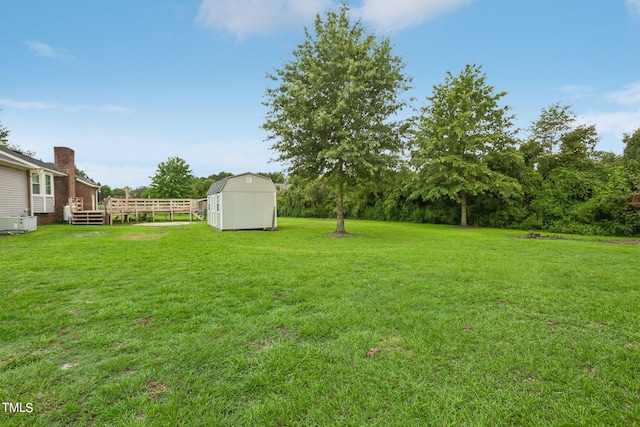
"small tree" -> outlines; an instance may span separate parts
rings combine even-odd
[[[391,120],[406,104],[398,98],[400,94],[408,89],[409,79],[402,74],[403,64],[400,57],[393,55],[389,39],[378,39],[373,35],[367,34],[359,21],[351,23],[348,5],[342,4],[338,12],[329,12],[324,21],[317,15],[312,36],[305,27],[305,40],[293,52],[294,59],[267,76],[279,86],[267,89],[265,106],[269,109],[263,128],[270,133],[268,139],[274,141],[271,148],[279,154],[274,160],[288,164],[288,173],[310,180],[321,177],[334,188],[337,195],[337,233],[346,233],[344,222],[344,195],[347,187],[359,181],[370,179],[379,171],[394,164],[401,148],[401,135],[407,124]]]
[[[3,126],[1,122],[0,123],[0,146],[8,146],[8,144],[9,130]]]
[[[159,162],[155,176],[152,177],[151,190],[152,197],[163,198],[183,198],[192,196],[193,186],[193,176],[189,165],[182,159],[178,157],[171,157],[165,162]]]
[[[514,146],[510,128],[512,124],[508,106],[501,107],[498,102],[507,92],[494,93],[493,87],[488,85],[479,65],[467,65],[457,78],[448,71],[445,84],[434,86],[432,96],[427,98],[430,102],[422,111],[411,160],[418,173],[418,183],[412,197],[421,197],[425,200],[435,200],[443,197],[453,199],[460,204],[460,226],[467,226],[467,205],[470,197],[490,192],[506,197],[520,188],[517,180],[491,168],[487,160],[491,153],[495,159],[495,153],[508,152]]]
[[[630,172],[636,174],[640,173],[640,127],[630,134],[626,132],[623,136],[623,142],[625,146],[623,153],[623,162]]]

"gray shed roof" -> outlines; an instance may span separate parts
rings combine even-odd
[[[267,178],[265,176],[249,172],[244,173],[223,178],[213,183],[212,184],[209,189],[207,195],[215,194],[221,192],[224,187],[229,179],[238,177],[246,175],[251,175],[263,178]]]
[[[209,189],[207,194],[209,195],[219,193],[224,187],[229,177],[226,177],[213,183],[212,184]]]

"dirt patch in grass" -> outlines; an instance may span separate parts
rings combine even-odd
[[[251,343],[251,347],[255,350],[263,350],[271,348],[275,346],[275,342],[273,340],[265,338],[255,340]]]
[[[366,353],[366,356],[369,357],[374,357],[379,351],[380,353],[381,348],[379,347],[372,347],[374,348],[370,348]]]
[[[173,221],[175,222],[158,222],[144,223],[134,224],[134,226],[138,226],[157,227],[169,226],[188,225],[195,224],[195,222]]]
[[[394,336],[387,339],[381,340],[376,347],[370,348],[366,353],[366,357],[375,357],[378,353],[382,351],[391,352],[399,352],[403,353],[405,357],[410,358],[414,355],[413,351],[405,348],[404,338],[398,336]]]
[[[136,320],[136,323],[142,325],[148,325],[154,322],[152,321],[154,320],[152,316],[147,317],[141,318]]]
[[[604,240],[603,243],[615,244],[624,245],[640,245],[640,240]]]
[[[558,235],[536,234],[538,233],[532,234],[531,233],[527,235],[518,235],[513,237],[535,240],[563,240],[572,241],[593,242],[597,242],[609,244],[626,245],[640,245],[640,240],[636,239],[612,239],[608,240],[590,239],[579,238],[575,237],[569,238]]]
[[[104,235],[107,233],[103,231],[91,231],[87,232],[77,233],[73,236],[79,238],[89,237],[93,237],[97,236]]]
[[[149,385],[149,391],[153,393],[155,393],[164,392],[168,390],[167,384],[158,382],[154,379]]]
[[[348,233],[344,232],[334,232],[326,234],[331,237],[359,237],[359,235],[357,234]]]
[[[587,323],[587,326],[592,327],[599,329],[603,328],[606,326],[603,324],[598,322],[592,321]]]
[[[298,335],[298,332],[293,330],[287,329],[283,327],[278,327],[277,330],[278,334],[284,338],[289,339],[297,339]]]
[[[148,386],[148,394],[151,400],[157,401],[162,397],[164,393],[168,391],[169,389],[166,383],[159,382],[154,379]]]
[[[150,234],[134,234],[121,236],[120,238],[126,240],[138,241],[149,240],[156,240],[166,236],[166,233],[154,233]]]

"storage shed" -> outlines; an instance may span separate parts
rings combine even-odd
[[[207,196],[208,224],[220,230],[274,229],[277,227],[276,188],[271,179],[267,177],[251,173],[247,173],[238,175],[227,177],[213,183],[210,188]]]

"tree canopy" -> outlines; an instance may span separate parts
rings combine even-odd
[[[495,93],[493,87],[488,84],[480,66],[469,65],[456,77],[448,71],[444,84],[434,86],[432,96],[427,98],[429,102],[422,110],[411,158],[412,163],[418,173],[418,184],[413,196],[429,200],[445,197],[460,203],[460,225],[467,226],[467,206],[470,196],[477,196],[490,191],[508,197],[520,188],[517,180],[491,167],[488,161],[489,156],[495,157],[501,153],[509,153],[508,149],[513,147],[512,118],[509,114],[510,107],[498,105],[505,92]]]
[[[348,5],[342,4],[339,10],[328,12],[324,20],[318,15],[315,21],[313,35],[305,27],[305,39],[293,52],[293,58],[267,77],[277,86],[266,89],[265,105],[269,109],[263,127],[269,134],[268,139],[274,142],[271,149],[277,152],[276,161],[285,162],[290,174],[310,179],[322,177],[334,188],[337,195],[337,233],[345,233],[344,218],[344,199],[345,187],[373,177],[382,169],[391,167],[397,161],[407,123],[391,120],[406,104],[399,96],[409,88],[410,79],[403,74],[404,65],[400,57],[394,55],[389,40],[366,33],[360,21],[351,22]]]
[[[194,178],[190,168],[186,161],[178,157],[170,157],[167,161],[159,163],[157,167],[156,174],[152,177],[151,188],[152,197],[163,198],[188,198],[192,197],[193,189],[193,182]]]
[[[625,162],[628,166],[630,170],[640,175],[640,127],[632,133],[625,133],[623,136],[623,142],[625,146],[623,153],[623,158]]]

